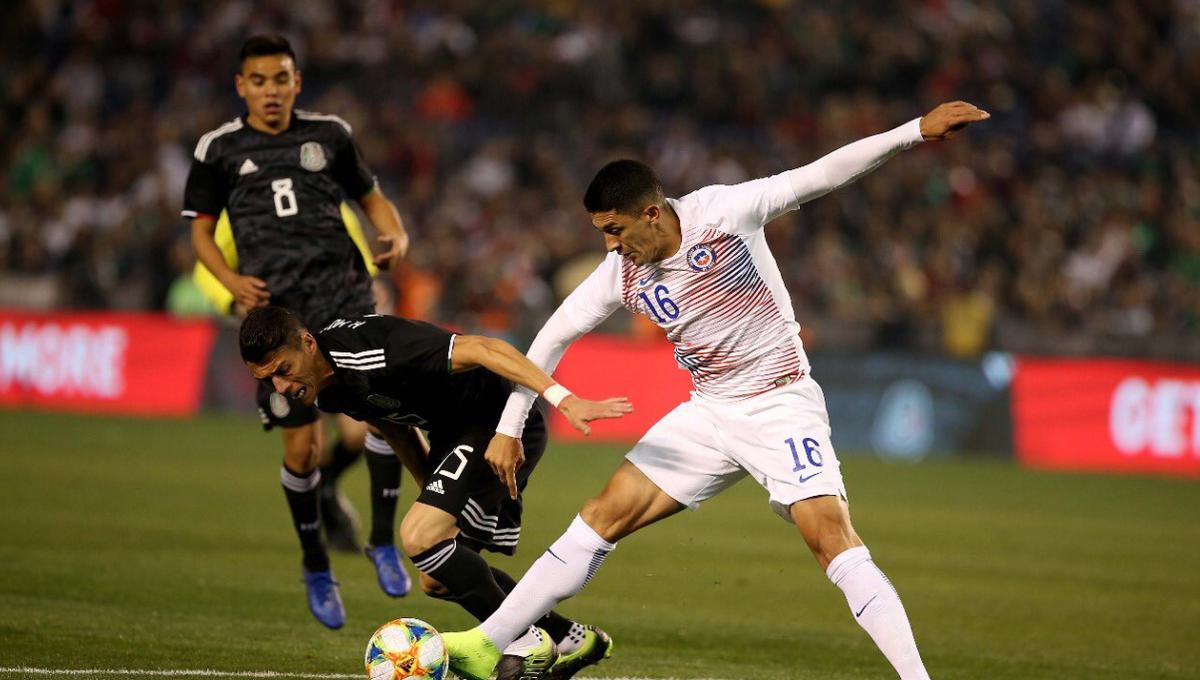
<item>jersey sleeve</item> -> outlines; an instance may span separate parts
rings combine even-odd
[[[453,343],[454,334],[430,323],[402,318],[382,316],[373,318],[378,322],[386,324],[387,329],[385,353],[386,371],[389,375],[400,375],[448,376],[450,372],[450,359]]]
[[[356,200],[361,198],[374,189],[377,183],[377,179],[367,166],[357,145],[351,136],[347,133],[342,138],[342,144],[336,151],[334,164],[331,169],[334,180],[343,188],[347,197]]]
[[[194,218],[200,215],[215,217],[219,215],[225,207],[230,191],[226,177],[217,164],[205,160],[193,159],[185,187],[182,215],[188,218]]]
[[[726,230],[732,233],[745,234],[759,229],[779,216],[851,182],[872,171],[899,152],[923,142],[918,118],[892,130],[856,141],[840,148],[810,164],[775,175],[730,186],[709,186],[693,194],[705,207],[726,217]]]
[[[446,330],[425,322],[381,315],[336,319],[319,333],[320,344],[327,352],[335,368],[340,371],[356,371],[396,378],[427,375],[442,376],[449,375],[449,359],[453,334]]]
[[[621,304],[620,256],[611,252],[600,265],[563,302],[538,333],[527,353],[528,359],[548,374],[552,374],[569,345],[597,326],[615,311]],[[497,427],[497,432],[520,439],[530,409],[537,396],[533,391],[523,387],[517,387],[510,396]]]

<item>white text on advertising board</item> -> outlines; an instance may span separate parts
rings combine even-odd
[[[1115,447],[1124,454],[1133,455],[1146,452],[1159,457],[1172,458],[1187,455],[1200,456],[1200,381],[1165,379],[1150,381],[1137,377],[1129,377],[1119,383],[1113,394],[1109,415],[1110,434]]]
[[[15,389],[33,390],[42,395],[74,396],[111,399],[119,397],[124,390],[125,351],[129,344],[126,330],[118,326],[102,325],[95,328],[79,324],[33,323],[0,323],[0,391]]]

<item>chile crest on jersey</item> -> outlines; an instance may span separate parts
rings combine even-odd
[[[701,243],[690,248],[687,255],[687,261],[690,268],[695,271],[700,272],[705,272],[711,269],[716,263],[716,254],[712,247],[706,243]]]

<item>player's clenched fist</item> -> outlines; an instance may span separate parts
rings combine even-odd
[[[991,117],[989,113],[969,103],[961,101],[955,101],[941,104],[920,119],[920,131],[925,141],[942,140],[947,139],[969,124],[985,120]]]

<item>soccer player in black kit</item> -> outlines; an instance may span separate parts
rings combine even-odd
[[[374,305],[367,265],[344,227],[339,207],[345,197],[359,202],[387,250],[375,257],[375,264],[385,268],[407,251],[408,238],[394,204],[382,193],[352,139],[350,126],[338,117],[293,109],[302,81],[291,46],[281,36],[253,36],[243,44],[235,84],[247,107],[247,113],[203,135],[197,144],[185,191],[183,216],[192,218],[193,243],[198,259],[233,293],[236,306],[246,312],[271,303],[287,307],[316,328],[343,314],[372,314]],[[322,472],[318,468],[324,437],[317,410],[260,387],[259,405],[265,428],[281,426],[284,446],[281,480],[303,554],[303,572],[310,610],[322,624],[335,629],[344,625],[345,612],[321,534],[320,491]],[[393,598],[406,594],[411,586],[395,548],[394,521],[402,468],[387,442],[350,418],[338,418],[339,438],[325,485],[366,446],[372,498],[372,526],[366,553],[375,568],[381,588]],[[213,238],[217,216],[227,209],[239,257],[238,272],[230,269]],[[412,429],[392,439],[396,446],[423,450],[424,442]]]
[[[544,395],[578,429],[588,434],[590,420],[620,417],[632,409],[624,397],[592,402],[573,395],[506,342],[482,336],[457,335],[429,323],[381,315],[338,318],[314,336],[293,314],[280,307],[270,306],[251,311],[241,325],[239,341],[242,358],[255,378],[297,402],[348,415],[377,426],[389,440],[412,425],[429,431],[429,456],[402,455],[405,465],[424,488],[402,522],[400,534],[405,551],[422,573],[421,586],[429,594],[456,602],[481,621],[497,609],[515,582],[507,573],[489,566],[480,554],[481,549],[513,555],[520,533],[521,507],[520,493],[545,449],[547,438],[543,415],[533,410],[523,432],[525,462],[510,479],[501,481],[483,457],[514,383]],[[554,641],[559,661],[548,677],[562,680],[609,655],[612,640],[598,628],[577,624],[551,611],[518,644],[542,644],[540,628]]]

